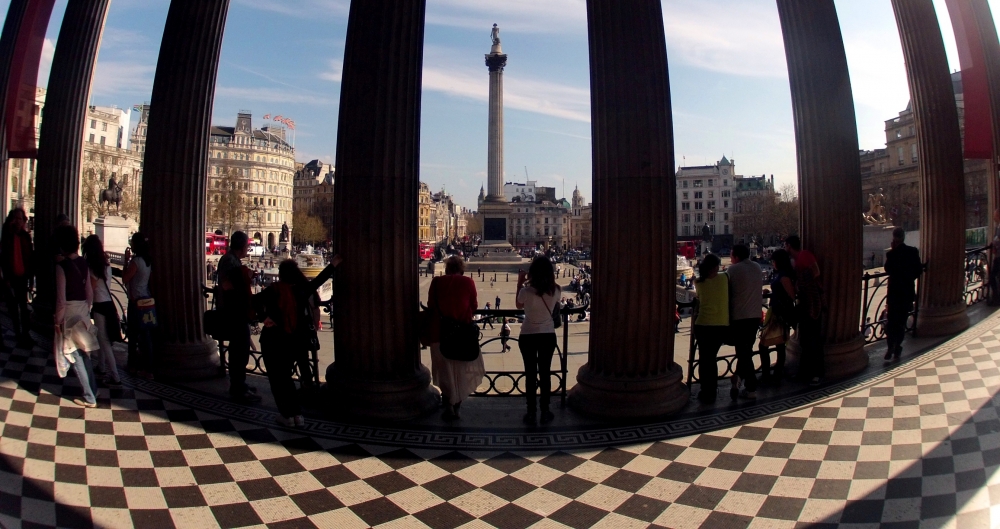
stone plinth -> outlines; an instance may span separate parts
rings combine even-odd
[[[130,243],[129,239],[131,224],[128,220],[118,216],[103,216],[98,218],[94,221],[95,233],[101,240],[106,252],[110,252],[123,253]]]
[[[892,240],[892,232],[895,226],[879,225],[864,225],[863,230],[862,261],[865,267],[871,266],[871,257],[874,252],[875,258],[873,267],[880,267],[884,265],[886,254],[890,247]]]

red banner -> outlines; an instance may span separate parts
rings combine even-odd
[[[982,36],[977,27],[974,10],[969,0],[946,0],[955,35],[961,66],[961,77],[964,101],[964,156],[968,159],[991,159],[993,151],[993,135],[991,119],[991,109]]]
[[[17,36],[13,58],[10,69],[6,103],[6,123],[8,155],[12,158],[36,158],[37,152],[35,126],[35,97],[40,60],[46,32],[55,0],[30,0]]]

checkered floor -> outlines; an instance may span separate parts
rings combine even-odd
[[[0,524],[4,527],[287,527],[362,528],[366,527],[497,528],[558,527],[796,527],[806,525],[856,527],[994,527],[1000,524],[1000,399],[993,398],[1000,386],[1000,314],[987,319],[961,337],[924,354],[889,376],[789,412],[707,434],[616,448],[540,453],[429,450],[354,444],[239,420],[237,413],[205,412],[131,388],[99,392],[99,409],[81,409],[69,400],[80,391],[72,375],[64,381],[56,377],[47,354],[8,349],[0,354]]]

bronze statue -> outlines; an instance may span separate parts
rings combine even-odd
[[[869,194],[868,200],[869,204],[869,208],[867,212],[863,213],[863,220],[869,225],[879,226],[888,224],[889,220],[886,215],[886,211],[883,202],[885,198],[882,188],[879,188],[878,192],[873,194]]]
[[[492,42],[494,46],[499,46],[501,43],[498,25],[495,23],[492,28],[491,35]]]
[[[118,183],[116,178],[113,174],[109,180],[107,189],[102,191],[99,198],[99,203],[102,208],[106,202],[108,205],[107,213],[110,213],[110,206],[113,202],[116,208],[116,215],[119,215],[120,205],[122,200],[123,190],[122,188]]]
[[[279,242],[288,242],[289,240],[290,231],[286,221],[282,226],[280,234]]]

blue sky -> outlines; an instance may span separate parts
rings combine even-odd
[[[505,168],[507,181],[524,181],[525,175],[568,195],[576,184],[591,199],[589,80],[585,0],[428,0],[422,117],[421,178],[435,190],[446,188],[462,205],[473,207],[486,174],[487,74],[482,55],[490,50],[489,30],[494,22],[501,26],[504,51],[510,56],[505,73]],[[735,159],[740,174],[774,174],[779,187],[796,179],[793,121],[780,28],[774,0],[662,0],[671,79],[677,164],[712,164],[724,154]],[[223,47],[212,123],[231,126],[239,109],[252,110],[257,127],[265,113],[295,119],[297,160],[334,162],[341,71],[349,0],[232,0]],[[862,148],[884,147],[884,121],[905,107],[909,99],[901,50],[889,0],[837,0],[851,71]],[[126,107],[149,100],[168,0],[113,0],[95,74],[92,104]],[[39,82],[43,85],[67,0],[57,0]],[[944,0],[935,0],[953,69],[959,68]],[[989,0],[995,13],[1000,7],[1000,0]],[[0,0],[4,15],[10,0]]]

